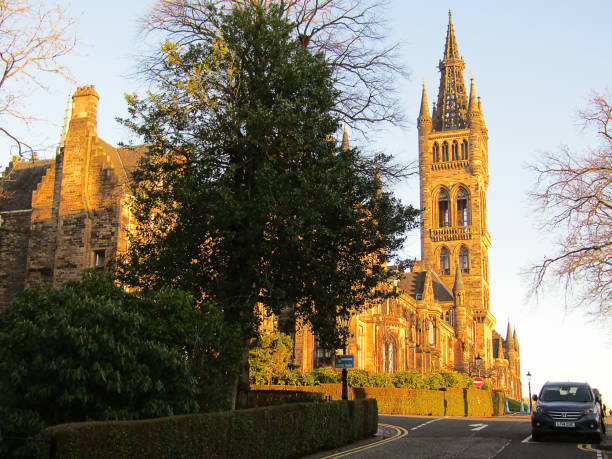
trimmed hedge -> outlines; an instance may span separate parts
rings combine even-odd
[[[476,388],[464,389],[449,388],[437,390],[386,388],[362,387],[364,388],[349,387],[349,399],[377,398],[379,412],[386,414],[406,414],[440,416],[491,416],[504,415],[505,399],[501,391],[493,392]],[[264,390],[320,392],[336,400],[341,400],[341,384],[322,384],[318,386],[286,386],[282,385],[252,386],[252,389]],[[499,400],[494,398],[497,392],[501,392],[501,410]]]
[[[498,390],[494,390],[492,394],[493,412],[493,416],[501,416],[505,414],[505,395],[504,391]]]
[[[341,400],[342,396],[342,384],[336,384],[328,383],[326,384],[322,384],[315,386],[303,386],[281,385],[251,385],[250,387],[251,391],[256,390],[279,391],[291,391],[314,392],[322,393],[328,396],[333,400]],[[354,392],[355,388],[349,387],[348,394],[350,400],[356,399]]]
[[[250,390],[247,394],[247,401],[246,408],[252,408],[292,403],[298,403],[324,401],[327,399],[327,396],[321,392],[316,392],[297,390],[288,390],[284,391],[274,390]]]
[[[447,388],[444,392],[445,410],[445,416],[466,416],[466,408],[464,394],[464,389]]]
[[[376,399],[319,403],[299,403],[252,409],[176,416],[146,420],[128,421],[87,422],[58,425],[44,430],[45,437],[56,442],[58,459],[129,457],[134,458],[196,458],[209,457],[236,458],[259,457],[275,458],[300,456],[324,449],[332,449],[375,434],[378,427],[378,415]]]
[[[381,413],[390,414],[410,414],[436,416],[444,416],[445,412],[444,391],[407,389],[385,388],[354,388],[353,390],[357,398],[375,398],[378,402],[379,409]]]
[[[508,398],[508,403],[509,411],[514,412],[519,412],[521,407],[521,402],[510,398]]]
[[[467,416],[493,416],[493,404],[491,392],[479,389],[465,389],[464,393],[466,401]]]

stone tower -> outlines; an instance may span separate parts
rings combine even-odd
[[[446,285],[452,285],[457,269],[461,269],[461,276],[465,291],[463,305],[466,323],[462,339],[466,357],[471,361],[478,355],[487,366],[492,365],[492,330],[495,325],[495,319],[489,310],[488,251],[490,239],[486,223],[486,192],[488,185],[488,135],[479,99],[476,94],[472,79],[468,96],[463,74],[465,64],[459,53],[450,11],[443,58],[439,63],[440,76],[439,94],[430,116],[425,84],[423,88],[420,112],[418,119],[420,182],[420,205],[423,210],[421,232],[421,258],[439,275]]]

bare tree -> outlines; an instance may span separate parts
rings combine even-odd
[[[378,14],[387,0],[164,0],[160,0],[144,19],[143,31],[160,33],[179,46],[193,45],[201,41],[203,36],[219,36],[216,10],[251,4],[263,5],[266,9],[274,4],[281,7],[287,19],[293,24],[295,37],[304,45],[325,53],[327,60],[334,67],[336,88],[340,90],[336,110],[351,126],[364,132],[374,123],[382,121],[400,125],[402,117],[396,95],[395,81],[397,76],[406,75],[405,71],[396,61],[397,45],[385,46],[384,22]],[[159,56],[152,56],[144,61],[144,69],[147,76],[158,74]]]
[[[583,154],[574,154],[566,148],[558,153],[545,153],[537,164],[530,166],[538,175],[538,181],[531,195],[545,216],[543,229],[560,232],[556,253],[545,257],[541,263],[532,267],[534,291],[538,290],[547,274],[565,281],[566,289],[574,288],[578,290],[581,304],[595,304],[600,315],[606,317],[612,316],[612,96],[607,90],[604,94],[593,92],[587,109],[578,113],[586,126],[595,129],[600,144]]]
[[[70,53],[76,45],[75,20],[67,15],[67,11],[58,5],[54,7],[46,7],[43,2],[26,0],[0,0],[0,133],[8,137],[17,146],[20,157],[32,153],[32,147],[8,128],[8,120],[19,120],[27,124],[38,118],[28,112],[26,102],[31,94],[33,87],[49,90],[40,77],[44,74],[53,74],[71,80],[70,72],[60,61],[62,57]]]

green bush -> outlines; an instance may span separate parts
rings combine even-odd
[[[413,370],[406,370],[402,371],[399,371],[393,374],[393,384],[396,388],[413,389],[420,389],[425,388],[425,382],[423,376],[419,371]]]
[[[58,289],[47,287],[26,290],[18,295],[10,305],[0,311],[0,425],[4,437],[36,437],[44,426],[73,421],[146,418],[197,411],[197,385],[184,355],[172,347],[153,339],[148,321],[140,314],[128,310],[134,301],[109,279],[88,275],[81,281],[68,282]],[[30,456],[34,452],[8,440],[1,445],[0,456],[4,454]]]
[[[280,333],[270,333],[263,335],[252,341],[249,353],[250,383],[258,385],[279,383],[285,374],[293,352],[293,344],[290,336]]]
[[[57,440],[57,457],[62,459],[123,457],[138,458],[191,458],[214,457],[248,458],[255,457],[278,458],[303,456],[324,449],[331,449],[373,435],[377,431],[378,418],[376,400],[367,400],[320,403],[302,403],[244,410],[178,416],[139,421],[94,422],[62,425],[45,429],[45,437]]]
[[[371,373],[365,370],[359,369],[352,369],[348,371],[348,383],[349,387],[372,387],[373,383],[371,377]]]
[[[82,280],[67,282],[60,288],[43,287],[24,291],[6,308],[0,312],[0,428],[6,437],[35,437],[44,426],[72,421],[145,418],[221,408],[228,405],[229,397],[227,380],[234,375],[240,355],[235,344],[239,336],[238,330],[224,322],[222,311],[212,303],[195,304],[194,298],[184,292],[169,289],[137,295],[126,293],[110,275],[93,271],[84,273]],[[32,456],[32,450],[8,441],[1,445],[0,456],[10,450],[12,455]]]
[[[314,384],[317,385],[321,384],[338,383],[341,381],[341,372],[330,366],[324,366],[326,367],[321,367],[309,373],[310,377],[314,380]]]

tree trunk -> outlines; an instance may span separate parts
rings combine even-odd
[[[250,389],[249,378],[249,345],[245,345],[238,369],[238,374],[234,381],[232,393],[231,409],[243,409],[247,407],[248,399],[248,393]]]

